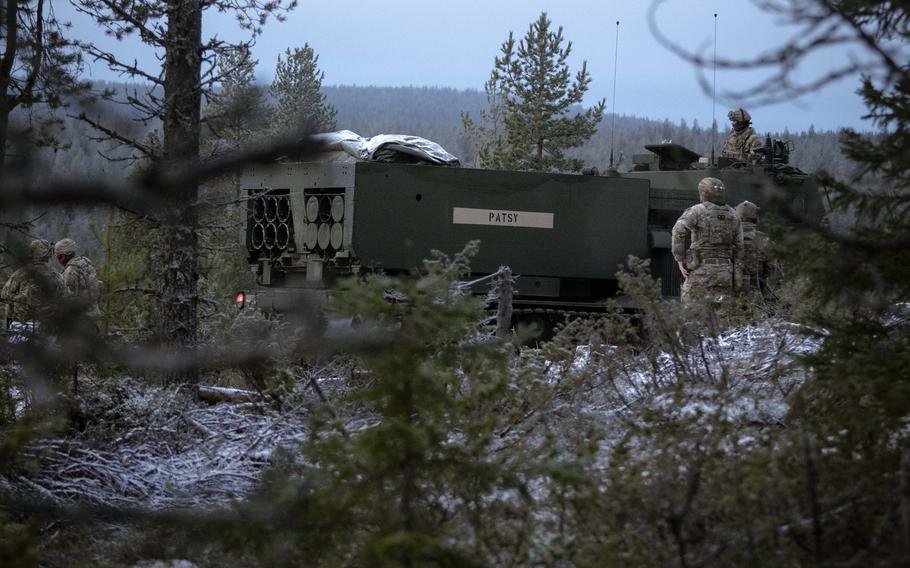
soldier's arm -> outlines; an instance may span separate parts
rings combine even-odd
[[[66,297],[67,293],[67,288],[63,278],[62,274],[54,272],[54,283],[56,290],[56,294],[58,298]]]
[[[689,273],[685,261],[686,256],[685,245],[686,235],[691,231],[693,214],[691,209],[687,209],[675,223],[671,233],[671,252],[675,260],[684,279],[688,278]]]
[[[0,327],[5,328],[8,319],[12,319],[10,292],[11,283],[13,279],[11,276],[4,284],[2,288],[0,288]]]
[[[729,157],[734,156],[737,152],[734,139],[731,132],[727,137],[721,150],[721,156]]]
[[[14,297],[18,290],[19,285],[18,278],[18,274],[15,273],[9,277],[0,291],[0,299],[5,300],[10,300]]]
[[[78,290],[78,275],[72,267],[67,267],[59,278],[60,278],[60,283],[62,287],[62,294],[66,296],[75,295]]]
[[[763,139],[755,133],[754,133],[749,136],[744,145],[744,150],[746,154],[752,161],[757,162],[761,161],[764,157],[764,153],[762,151],[765,147]]]
[[[24,270],[21,269],[12,275],[4,286],[0,295],[7,303],[12,304],[25,303],[28,299],[29,286],[28,286]]]

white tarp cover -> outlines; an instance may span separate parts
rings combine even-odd
[[[365,138],[349,130],[319,134],[318,137],[327,143],[329,151],[342,151],[360,161],[392,162],[405,163],[426,163],[447,166],[458,166],[460,163],[457,157],[449,153],[440,145],[432,141],[417,136],[394,134],[387,134],[377,135],[371,138]]]

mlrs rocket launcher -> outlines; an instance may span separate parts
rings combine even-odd
[[[680,278],[670,253],[670,229],[681,212],[698,201],[696,185],[703,176],[720,177],[728,187],[728,201],[732,206],[747,199],[762,207],[764,220],[783,207],[797,215],[819,219],[823,209],[813,178],[785,164],[727,164],[724,168],[713,167],[696,153],[673,143],[647,146],[651,154],[636,157],[634,171],[618,175],[585,175],[521,172],[373,162],[335,163],[280,163],[247,171],[240,181],[247,201],[243,241],[251,270],[256,274],[258,307],[267,311],[291,311],[305,301],[321,298],[337,279],[378,270],[390,275],[407,274],[435,249],[454,254],[470,241],[480,240],[480,251],[471,264],[477,276],[493,273],[506,264],[517,276],[515,304],[516,311],[600,311],[617,292],[616,273],[630,255],[651,259],[653,275],[661,280],[665,296],[679,295]]]

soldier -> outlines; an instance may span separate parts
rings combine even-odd
[[[752,292],[756,291],[761,292],[765,290],[767,281],[772,272],[772,266],[768,259],[766,252],[768,244],[768,239],[766,235],[757,229],[759,207],[748,201],[744,201],[735,208],[742,222],[743,230],[743,244],[742,263],[743,285],[744,290]]]
[[[31,261],[29,265],[18,269],[10,276],[0,292],[0,299],[7,305],[7,327],[11,321],[34,325],[37,320],[48,320],[53,313],[57,302],[65,293],[61,276],[50,267],[49,263],[53,249],[48,241],[36,239],[30,242]]]
[[[62,279],[65,286],[66,294],[70,299],[79,303],[84,310],[83,314],[93,320],[99,318],[101,314],[98,303],[100,296],[102,283],[98,280],[96,271],[90,260],[83,256],[76,256],[77,250],[76,243],[71,239],[65,238],[55,243],[54,250],[57,259],[64,268]]]
[[[700,203],[689,208],[682,214],[672,229],[672,253],[685,280],[682,286],[682,302],[689,303],[698,294],[728,295],[734,291],[734,286],[742,279],[737,275],[743,243],[742,224],[735,211],[725,203],[725,186],[721,180],[710,176],[701,180],[698,185]],[[687,233],[691,234],[691,245],[688,251],[684,250]]]
[[[751,125],[751,116],[744,108],[739,109],[728,112],[728,117],[732,124],[732,130],[728,135],[720,155],[744,161],[755,161],[761,158],[755,153],[757,149],[762,148],[764,144]]]

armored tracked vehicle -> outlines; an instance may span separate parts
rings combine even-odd
[[[696,185],[703,176],[716,176],[725,181],[732,206],[748,198],[763,208],[763,218],[786,206],[807,217],[821,217],[822,207],[816,185],[810,176],[786,164],[787,145],[769,142],[764,164],[752,165],[727,161],[712,167],[701,155],[676,144],[647,145],[649,153],[634,157],[634,170],[625,174],[583,175],[498,171],[423,165],[372,162],[338,163],[280,163],[247,171],[240,182],[247,197],[243,239],[249,263],[257,278],[256,303],[265,311],[292,311],[305,299],[323,296],[337,279],[380,270],[388,274],[403,274],[415,268],[434,248],[449,253],[460,251],[468,241],[480,240],[480,252],[471,265],[479,277],[507,264],[517,276],[515,308],[518,313],[546,313],[602,310],[607,300],[617,294],[616,272],[630,255],[652,259],[652,271],[661,281],[665,296],[679,295],[680,278],[670,253],[670,230],[681,212],[698,201]]]

